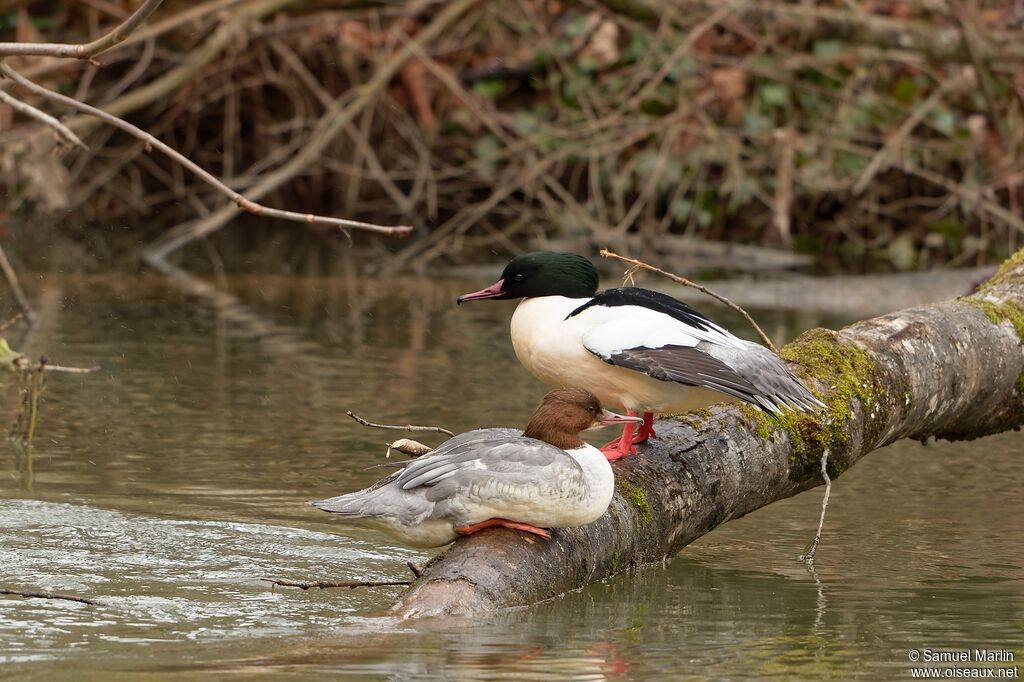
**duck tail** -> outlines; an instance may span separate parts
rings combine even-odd
[[[362,491],[322,500],[315,500],[308,502],[313,506],[323,511],[340,515],[352,518],[362,518],[368,515],[365,508],[366,497]]]
[[[812,412],[826,407],[789,368],[783,359],[766,348],[752,342],[747,342],[748,352],[743,358],[745,375],[757,391],[748,402],[763,410],[781,416],[785,410],[804,412]]]

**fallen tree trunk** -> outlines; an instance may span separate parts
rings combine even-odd
[[[973,295],[950,302],[913,308],[858,323],[839,331],[811,330],[780,351],[829,407],[814,416],[791,414],[780,420],[744,407],[723,406],[658,422],[658,437],[615,466],[617,493],[606,516],[583,528],[556,530],[549,542],[537,542],[505,529],[488,530],[461,540],[428,567],[392,609],[403,618],[431,615],[479,615],[499,608],[534,603],[638,565],[661,561],[724,522],[820,484],[820,456],[828,449],[829,474],[834,479],[868,452],[902,438],[970,439],[1019,427],[1024,423],[1024,249]]]

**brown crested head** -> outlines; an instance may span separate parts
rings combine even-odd
[[[565,450],[581,447],[585,442],[578,436],[582,431],[598,426],[637,420],[636,418],[620,416],[603,409],[598,399],[588,391],[581,389],[555,389],[546,394],[534,412],[524,432],[524,436],[538,439]]]

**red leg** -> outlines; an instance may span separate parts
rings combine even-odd
[[[635,444],[642,443],[651,438],[656,436],[654,429],[654,415],[650,412],[645,412],[643,416],[644,421],[631,443]]]
[[[629,422],[624,425],[623,431],[620,437],[606,444],[601,450],[609,461],[612,461],[623,458],[630,454],[635,454],[636,450],[632,445],[634,441],[633,437],[635,425],[635,422]],[[627,411],[627,416],[635,416],[638,414],[634,411]]]
[[[493,518],[485,521],[456,528],[455,532],[460,535],[468,535],[490,527],[504,527],[534,534],[546,540],[550,539],[550,534],[547,530],[529,524],[511,521],[506,519],[498,518]]]

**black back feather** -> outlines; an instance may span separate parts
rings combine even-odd
[[[596,294],[590,301],[571,312],[566,319],[579,314],[589,308],[596,306],[616,307],[621,306],[637,306],[647,308],[669,316],[687,325],[702,331],[708,331],[713,323],[709,318],[690,306],[664,293],[636,287],[619,287],[605,290]]]

